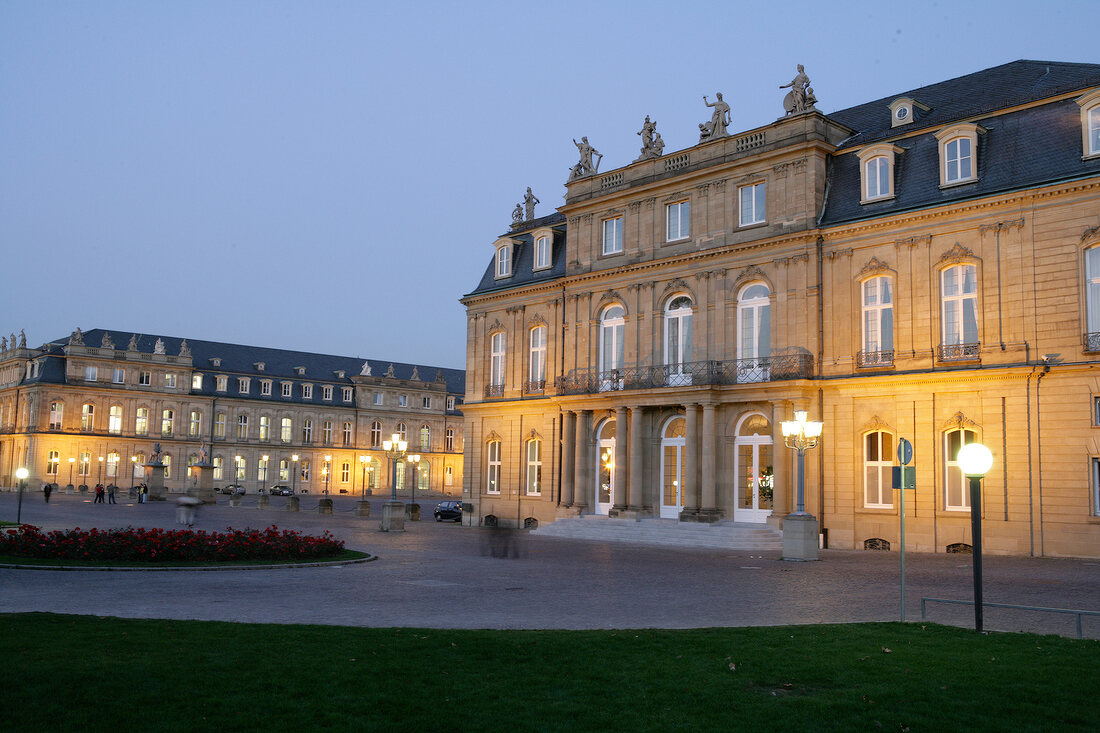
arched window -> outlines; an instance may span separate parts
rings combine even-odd
[[[542,455],[541,440],[537,439],[527,440],[526,449],[526,493],[529,495],[541,495],[542,481]]]
[[[761,283],[752,283],[741,289],[738,298],[738,357],[739,361],[738,382],[768,381],[769,376],[768,359],[770,355],[770,292],[767,286]]]
[[[596,473],[597,479],[595,508],[597,514],[608,514],[616,499],[617,489],[615,478],[615,461],[617,426],[614,418],[603,422],[597,430],[598,444]]]
[[[971,264],[963,264],[945,268],[941,274],[942,334],[941,359],[948,360],[975,358],[979,355],[979,342],[977,316],[977,279],[976,266]]]
[[[1087,351],[1100,351],[1100,246],[1095,246],[1085,250],[1086,302],[1086,335]]]
[[[62,429],[63,421],[64,404],[59,401],[52,401],[49,406],[49,429],[54,430],[58,430]]]
[[[280,441],[283,443],[290,443],[292,439],[292,419],[288,417],[284,417],[280,419]]]
[[[146,407],[138,407],[135,414],[135,435],[147,435],[148,433],[149,409]]]
[[[957,462],[957,456],[963,446],[977,441],[976,432],[967,429],[960,428],[948,431],[944,435],[944,442],[945,476],[944,480],[945,492],[945,510],[969,510],[970,504],[966,478]]]
[[[612,305],[603,310],[600,320],[599,366],[601,384],[600,391],[623,389],[623,381],[620,372],[624,364],[624,339],[625,309],[619,305]]]
[[[879,276],[863,281],[861,289],[862,293],[862,351],[858,361],[860,366],[868,366],[893,363],[893,298],[891,277]]]
[[[501,441],[494,440],[487,443],[487,474],[486,493],[493,494],[500,494],[501,445]]]
[[[312,442],[312,433],[313,423],[311,419],[304,419],[302,425],[302,443],[308,444]]]
[[[419,436],[420,451],[429,451],[431,446],[431,429],[429,425],[424,424],[420,427]]]
[[[352,445],[352,423],[348,421],[343,422],[342,434],[343,446],[347,447]]]
[[[893,464],[894,436],[890,433],[881,431],[867,433],[864,437],[864,487],[866,507],[892,507],[891,472]]]
[[[448,428],[445,435],[445,450],[448,452],[454,452],[454,438],[455,432],[453,428]]]
[[[142,479],[145,475],[145,467],[146,457],[144,453],[139,453],[134,456],[135,460],[133,461],[132,470],[132,479]],[[215,475],[215,478],[220,478],[220,475]]]
[[[546,375],[546,347],[547,327],[540,325],[529,330],[529,351],[528,392],[538,392],[544,390]]]
[[[371,423],[370,430],[370,444],[372,448],[380,448],[382,441],[382,426],[380,421],[375,420]]]
[[[683,479],[684,453],[686,442],[686,420],[682,417],[675,417],[668,421],[662,434],[661,485],[661,499],[660,517],[674,519],[678,517],[684,505],[684,483]]]
[[[105,471],[108,478],[117,479],[118,475],[118,468],[120,460],[120,454],[116,451],[112,451],[107,454]]]
[[[665,363],[669,368],[668,380],[671,385],[676,386],[691,383],[690,371],[684,369],[684,365],[692,360],[692,332],[693,312],[692,301],[686,296],[681,295],[668,300],[665,311]]]
[[[162,412],[162,421],[161,434],[167,436],[171,436],[173,432],[174,416],[174,411],[170,409],[164,409]]]
[[[734,469],[735,485],[735,521],[764,522],[771,513],[774,499],[773,447],[771,423],[763,414],[751,413],[741,418],[737,427],[734,441],[735,453]]]
[[[94,430],[94,416],[95,408],[93,404],[89,403],[82,404],[81,423],[81,430],[87,432]]]
[[[399,422],[396,427],[396,431],[399,436],[399,440],[407,442],[407,425],[403,422]]]

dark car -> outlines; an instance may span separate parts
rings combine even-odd
[[[462,520],[462,503],[459,501],[449,500],[440,502],[436,506],[434,513],[436,521],[451,520],[458,522]]]
[[[269,490],[269,494],[273,496],[292,496],[294,493],[292,489],[289,485],[282,484],[278,484],[272,486]]]
[[[223,494],[238,495],[244,495],[246,492],[245,488],[241,485],[235,484],[230,484],[218,490]]]

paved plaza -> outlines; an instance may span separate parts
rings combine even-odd
[[[674,628],[891,621],[900,619],[898,552],[823,551],[820,563],[784,563],[778,553],[656,547],[518,534],[508,558],[493,557],[489,550],[490,531],[433,521],[431,511],[439,495],[421,501],[426,521],[406,523],[406,533],[384,533],[379,531],[382,497],[372,497],[371,517],[353,516],[354,497],[336,496],[334,515],[316,514],[317,496],[302,496],[300,513],[283,511],[286,500],[272,496],[270,509],[257,509],[255,495],[247,495],[241,507],[230,507],[226,496],[200,510],[195,529],[262,528],[274,525],[317,535],[327,529],[352,548],[378,556],[368,563],[308,568],[109,572],[0,569],[0,612],[37,611],[105,616],[388,627],[531,629]],[[1100,611],[1100,560],[1012,558],[984,556],[985,602]],[[48,505],[37,490],[24,495],[22,519],[43,528],[176,527],[173,501],[139,505],[126,498],[116,505],[93,504],[90,497],[55,493]],[[971,556],[907,553],[906,620],[920,620],[920,597],[972,599]],[[985,628],[1074,635],[1072,616],[986,608]],[[972,626],[971,606],[929,606],[930,621]],[[15,520],[17,494],[1,493],[0,518]],[[1084,618],[1084,636],[1100,639],[1100,617]]]

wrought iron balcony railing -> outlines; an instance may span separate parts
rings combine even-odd
[[[541,394],[545,392],[545,387],[546,383],[545,378],[541,380],[530,380],[524,383],[524,392],[527,394]]]
[[[857,367],[865,367],[888,366],[893,365],[894,353],[893,349],[888,351],[858,351],[856,357],[856,363]]]
[[[1085,333],[1083,342],[1084,344],[1084,350],[1087,352],[1096,352],[1100,351],[1100,333],[1093,332],[1091,333]]]
[[[980,359],[980,343],[953,344],[952,345],[942,344],[939,347],[938,360],[942,362],[959,361],[974,361]]]
[[[568,375],[556,378],[557,394],[567,395],[588,394],[610,391],[649,389],[698,385],[730,385],[805,378],[811,377],[813,372],[813,357],[809,353],[793,350],[787,353],[773,353],[770,357],[753,359],[696,361],[673,365],[645,366],[633,366],[603,371],[585,368],[571,370]]]
[[[485,387],[485,398],[490,398],[503,397],[504,393],[504,384],[490,384]]]

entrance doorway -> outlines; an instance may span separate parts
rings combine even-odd
[[[615,482],[615,462],[616,424],[614,420],[605,420],[598,429],[597,476],[595,507],[595,514],[608,515],[614,503],[616,491]]]
[[[735,441],[735,496],[734,521],[763,523],[772,512],[774,483],[773,470],[773,445],[770,422],[763,414],[755,413],[743,417],[737,427]]]
[[[661,518],[678,518],[683,508],[683,472],[684,474],[683,457],[686,438],[686,420],[682,417],[674,417],[668,421],[662,434],[662,444],[661,479],[662,483],[660,513]]]

